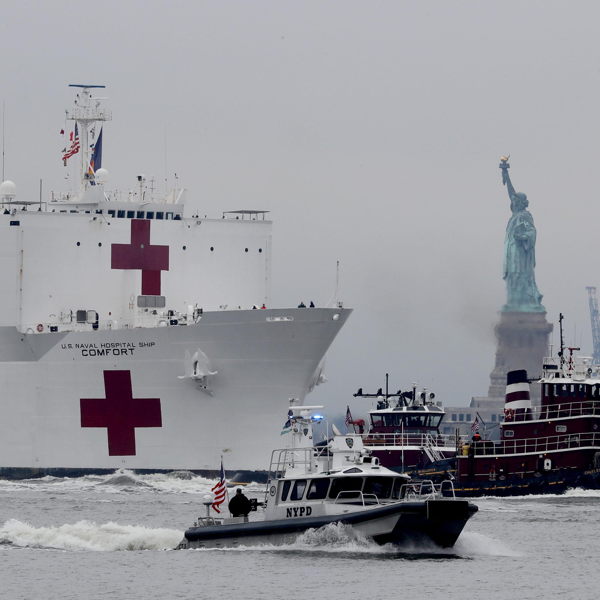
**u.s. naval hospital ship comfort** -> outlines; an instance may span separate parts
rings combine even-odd
[[[343,308],[270,308],[271,223],[261,211],[239,210],[214,219],[185,216],[181,189],[157,201],[140,175],[135,192],[124,196],[104,190],[107,171],[101,167],[102,123],[112,117],[100,98],[93,98],[93,85],[77,85],[76,99],[66,118],[75,124],[68,134],[62,160],[79,162],[79,190],[40,202],[18,198],[14,182],[4,181],[0,187],[0,260],[2,279],[0,302],[0,477],[25,477],[46,474],[66,475],[117,469],[215,471],[223,454],[227,469],[242,471],[259,469],[277,438],[292,397],[299,402],[320,379],[324,355],[351,311]]]

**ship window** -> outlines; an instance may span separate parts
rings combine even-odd
[[[76,313],[76,319],[77,323],[86,323],[87,321],[87,311],[85,310],[77,310]]]
[[[132,219],[130,218],[134,218],[135,214],[135,211],[130,210],[132,211],[127,211],[127,218]]]
[[[102,214],[103,211],[100,209],[98,209],[94,212],[96,212],[96,214]]]
[[[284,501],[286,500],[291,486],[291,481],[287,480],[283,482],[281,490],[281,500]]]
[[[166,215],[166,219],[168,220],[172,220],[173,218],[173,213],[171,212],[167,212]]]
[[[262,248],[259,248],[258,252],[261,253],[262,253]]]
[[[211,253],[212,252],[214,251],[214,247],[212,245],[210,248]]]
[[[458,421],[457,420],[457,414],[455,413],[454,412],[451,416],[451,420],[454,422]]]
[[[565,433],[567,430],[567,426],[565,425],[556,425],[555,430],[558,433]]]
[[[124,218],[125,216],[125,210],[119,210],[117,213],[117,217],[120,218]]]
[[[174,215],[174,220],[181,220],[181,215],[177,214]]]
[[[115,210],[109,210],[108,212],[109,216],[114,217],[115,215]]]
[[[382,427],[383,425],[383,417],[380,415],[372,415],[371,418],[372,423],[373,427]]]
[[[392,499],[396,500],[400,499],[404,496],[405,488],[403,490],[403,487],[406,482],[403,478],[398,478],[394,479],[392,494]]]
[[[492,414],[491,417],[492,422],[495,422],[497,420],[497,416],[496,414]]]
[[[391,491],[393,479],[389,477],[366,477],[363,493],[366,494],[373,494],[380,499],[389,498]]]
[[[464,421],[465,419],[465,415],[461,413],[459,415],[459,421]]]
[[[318,499],[318,500],[326,498],[327,493],[329,486],[329,479],[322,478],[324,479],[316,479],[311,481],[307,494],[306,498],[307,500]]]
[[[248,248],[245,248],[245,252],[247,253],[248,252]]]
[[[90,310],[88,310],[87,313],[86,319],[87,323],[91,324],[96,323],[98,319],[98,315],[96,311]]]
[[[143,219],[145,214],[144,211],[137,211],[137,218],[139,219]]]
[[[504,433],[504,437],[506,438],[510,438],[514,437],[514,431],[512,430],[505,430]]]
[[[146,212],[146,218],[149,219],[153,219],[154,217],[154,212],[150,211]]]
[[[145,295],[141,295],[137,297],[137,306],[140,308],[164,308],[166,304],[166,300],[165,296]]]
[[[304,479],[300,480],[296,480],[290,497],[290,500],[294,501],[302,499],[307,484],[307,480]]]
[[[164,212],[156,212],[156,219],[161,220],[165,219],[164,218]]]
[[[343,499],[357,498],[362,488],[363,478],[361,477],[342,477],[333,479],[329,494],[329,498],[336,499],[341,492],[345,492],[342,497]],[[355,494],[347,493],[349,492],[356,492]]]

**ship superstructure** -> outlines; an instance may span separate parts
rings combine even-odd
[[[176,189],[158,199],[140,175],[133,192],[122,194],[106,189],[107,171],[102,168],[102,123],[112,118],[102,99],[93,97],[95,85],[77,85],[76,101],[66,116],[74,125],[62,160],[79,162],[77,189],[40,202],[19,198],[12,181],[0,185],[0,262],[3,275],[0,318],[0,380],[2,387],[0,430],[0,474],[18,476],[46,473],[84,472],[118,468],[212,470],[220,454],[226,454],[228,469],[251,470],[261,466],[267,448],[277,445],[274,437],[256,434],[256,428],[274,433],[292,397],[301,404],[306,393],[321,380],[322,358],[351,311],[343,308],[270,308],[271,223],[264,210],[227,211],[215,219],[184,215],[184,190]]]

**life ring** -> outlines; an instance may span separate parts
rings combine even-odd
[[[42,331],[43,333],[44,328],[43,323],[42,325],[41,323],[36,326],[37,332],[41,333]]]
[[[514,414],[514,410],[509,408],[505,408],[504,410],[505,418],[506,421],[510,421],[513,420]]]

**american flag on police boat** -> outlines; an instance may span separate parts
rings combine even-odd
[[[352,418],[351,412],[349,407],[347,404],[347,409],[346,413],[345,422],[346,427],[347,427],[352,424],[353,419]]]
[[[211,506],[217,513],[221,513],[221,510],[219,508],[225,501],[227,494],[226,481],[222,456],[221,458],[221,463],[219,481],[213,486],[211,490],[214,494],[214,498]]]
[[[78,126],[76,122],[74,132],[75,133],[71,133],[70,136],[71,145],[68,150],[67,149],[62,158],[66,165],[66,160],[75,154],[79,152],[80,148],[80,142],[78,132]]]
[[[475,419],[471,425],[471,430],[473,433],[479,431],[480,426],[479,423],[479,415],[477,414],[475,418]]]

